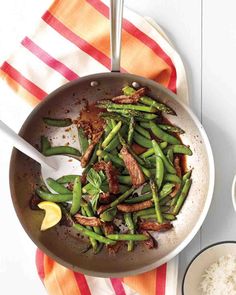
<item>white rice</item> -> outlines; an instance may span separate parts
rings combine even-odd
[[[236,256],[229,255],[220,257],[218,261],[214,263],[208,267],[203,275],[203,280],[201,281],[200,288],[202,292],[202,295],[236,295]]]

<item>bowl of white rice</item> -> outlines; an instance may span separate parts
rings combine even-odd
[[[225,242],[220,242],[209,246],[196,255],[189,265],[186,271],[183,279],[182,290],[182,295],[236,295],[236,241],[227,241]]]

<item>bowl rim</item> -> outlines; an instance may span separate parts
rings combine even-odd
[[[236,241],[232,240],[224,240],[226,241],[222,241],[211,244],[207,246],[198,252],[192,259],[187,266],[187,267],[184,274],[182,281],[181,292],[182,290],[182,295],[186,295],[184,293],[184,287],[186,276],[190,267],[194,262],[202,253],[211,248],[213,248],[219,245],[226,244],[236,244]]]
[[[236,176],[235,174],[233,180],[231,190],[232,201],[235,212],[236,212],[236,196],[235,192],[236,186]]]

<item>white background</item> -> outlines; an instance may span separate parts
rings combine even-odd
[[[186,67],[190,88],[191,106],[206,129],[212,145],[216,168],[216,183],[213,201],[207,217],[201,230],[193,240],[180,255],[179,278],[179,286],[187,265],[194,255],[202,248],[212,243],[223,240],[236,240],[236,214],[232,208],[230,192],[232,180],[236,169],[236,77],[235,73],[236,65],[236,19],[235,15],[236,5],[234,0],[201,0],[124,0],[127,6],[142,15],[150,16],[162,26],[182,56]],[[1,199],[0,212],[1,237],[0,241],[0,294],[6,294],[45,295],[45,291],[37,275],[34,261],[35,257],[35,247],[24,232],[16,218],[11,202],[8,184],[8,164],[11,150],[1,139],[0,152],[1,181],[0,188],[0,195]],[[32,29],[51,2],[50,0],[10,0],[6,1],[0,0],[0,64],[14,49],[22,38]],[[2,84],[0,90],[0,117],[17,131],[25,118],[25,113],[31,109],[22,111],[11,105],[9,94]]]

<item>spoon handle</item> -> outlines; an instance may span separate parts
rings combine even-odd
[[[48,167],[52,169],[56,169],[53,159],[47,158],[43,155],[36,149],[21,137],[16,133],[13,130],[0,120],[0,133],[2,133],[13,145],[15,147],[26,155],[33,159],[37,162],[43,166],[44,166]]]

